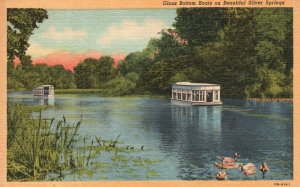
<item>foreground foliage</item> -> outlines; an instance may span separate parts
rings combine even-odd
[[[73,148],[76,134],[79,129],[81,121],[80,121],[75,125],[71,125],[66,122],[65,118],[55,123],[54,118],[50,120],[42,119],[41,110],[39,110],[37,119],[30,117],[30,113],[37,109],[33,107],[24,107],[17,105],[13,106],[8,106],[8,111],[7,115],[8,119],[7,127],[8,131],[7,140],[7,176],[8,180],[41,180],[50,172],[61,173],[65,166],[69,165],[69,157],[73,155]]]
[[[130,149],[131,145],[124,146],[120,146],[121,142],[119,141],[120,135],[114,139],[106,140],[98,136],[93,137],[87,136],[79,136],[78,131],[81,124],[81,120],[75,124],[69,124],[64,116],[62,120],[48,119],[42,119],[42,111],[46,107],[34,106],[9,105],[7,115],[7,181],[25,181],[48,180],[62,180],[68,175],[74,176],[74,180],[82,180],[82,176],[87,176],[100,175],[100,179],[107,179],[109,173],[117,170],[121,170],[129,171],[130,177],[140,177],[144,178],[154,177],[159,175],[152,167],[161,162],[156,159],[143,159],[139,156],[130,155],[129,153],[137,153],[143,151]],[[111,155],[111,161],[103,161],[101,155],[106,153]],[[142,170],[145,173],[137,173]]]

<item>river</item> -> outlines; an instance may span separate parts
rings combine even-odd
[[[134,153],[134,160],[138,158],[156,160],[155,164],[142,167],[127,162],[127,166],[116,164],[104,170],[94,170],[92,174],[79,177],[70,174],[65,176],[64,180],[68,181],[79,180],[215,180],[215,175],[220,169],[215,168],[213,164],[217,161],[217,156],[233,156],[234,152],[240,154],[239,162],[246,164],[250,162],[255,164],[258,168],[262,161],[267,162],[271,169],[263,179],[259,169],[255,175],[246,177],[238,169],[226,170],[231,180],[287,180],[293,178],[293,104],[281,102],[265,102],[225,99],[222,106],[181,106],[171,105],[168,99],[137,97],[101,97],[94,95],[79,95],[73,94],[57,95],[51,100],[34,100],[30,92],[8,92],[8,101],[29,104],[29,105],[54,104],[54,107],[48,109],[42,113],[43,117],[48,118],[62,119],[63,114],[69,122],[78,122],[82,115],[82,123],[78,135],[91,137],[100,136],[106,139],[116,138],[120,134],[120,141],[137,149],[143,146],[144,150]],[[98,158],[110,162],[112,156],[108,154],[102,154]],[[126,157],[133,157],[129,153]]]

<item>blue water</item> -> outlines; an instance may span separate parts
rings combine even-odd
[[[131,161],[113,164],[113,166],[103,170],[94,169],[92,175],[83,175],[79,177],[75,175],[66,175],[65,180],[201,180],[215,180],[215,175],[220,169],[215,168],[213,164],[217,161],[216,156],[231,156],[236,152],[241,155],[239,162],[245,164],[251,162],[257,166],[257,174],[246,177],[237,169],[227,170],[230,180],[287,180],[293,178],[293,107],[292,103],[276,102],[264,102],[223,99],[223,106],[179,106],[171,105],[169,100],[165,99],[133,97],[101,97],[94,95],[55,95],[55,99],[48,101],[35,100],[30,92],[8,92],[8,101],[22,103],[30,105],[54,104],[54,107],[43,112],[43,117],[48,118],[55,117],[58,121],[64,115],[69,122],[76,123],[82,117],[82,123],[78,135],[91,137],[100,136],[105,139],[115,138],[121,133],[120,140],[124,146],[129,145],[138,149],[144,144],[144,151],[138,151],[134,153],[119,153],[131,159],[145,159],[160,160],[157,163],[143,167],[137,166]],[[261,161],[267,162],[270,167],[270,171],[266,173],[266,178],[263,179],[259,168]],[[96,160],[111,162],[112,153],[102,153]]]

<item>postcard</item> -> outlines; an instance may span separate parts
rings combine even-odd
[[[165,1],[161,0],[143,1],[132,0],[76,1],[12,1],[1,2],[1,55],[1,174],[1,186],[126,186],[273,186],[278,187],[299,185],[299,117],[299,88],[299,53],[299,6],[293,0],[213,0]]]

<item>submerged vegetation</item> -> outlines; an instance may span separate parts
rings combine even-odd
[[[83,175],[92,177],[94,173],[100,174],[100,178],[104,179],[108,178],[107,173],[113,169],[122,168],[131,172],[132,176],[137,175],[144,175],[144,179],[159,175],[153,170],[151,166],[159,163],[159,160],[143,159],[139,157],[134,157],[134,155],[127,155],[130,153],[134,154],[143,150],[132,150],[128,148],[130,146],[121,146],[122,143],[119,141],[120,135],[114,139],[108,140],[104,140],[99,135],[92,138],[87,136],[83,137],[78,135],[78,131],[82,121],[80,121],[74,124],[68,123],[64,116],[62,120],[48,119],[43,119],[42,112],[43,107],[31,106],[9,105],[7,114],[8,118],[7,149],[7,181],[14,181],[51,180],[58,180],[62,179],[68,175],[74,175],[76,179],[80,180]],[[101,160],[101,154],[106,153],[111,154],[111,162]],[[136,172],[144,168],[144,174]]]

